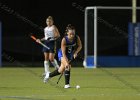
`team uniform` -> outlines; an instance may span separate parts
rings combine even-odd
[[[48,47],[50,48],[48,49],[44,47],[43,46],[43,50],[42,51],[46,53],[56,53],[56,42],[54,36],[55,35],[54,30],[55,28],[53,24],[52,26],[48,27],[48,25],[45,29],[44,27],[44,31],[45,39],[44,44]],[[47,74],[46,73],[50,73],[49,66],[49,59],[48,61],[44,61],[44,64],[45,72],[43,75]],[[57,69],[59,68],[59,66],[55,58],[52,62],[51,60],[52,65]]]
[[[76,47],[77,45],[77,40],[78,36],[76,34],[73,40],[74,41],[69,41],[68,36],[66,36],[64,37],[66,42],[66,52],[65,50],[66,56],[68,60],[69,61],[73,59],[73,55]],[[65,84],[64,88],[70,88],[70,83],[69,85],[70,81],[70,70],[69,69],[65,69],[64,73],[65,79]],[[62,57],[63,57],[61,48],[58,52],[58,58],[60,62]],[[50,74],[50,76],[51,76],[51,75]]]
[[[45,39],[44,44],[50,48],[51,49],[48,49],[44,47],[43,48],[43,52],[51,53],[55,53],[56,51],[56,43],[54,39],[54,31],[53,33],[54,29],[54,25],[50,26],[52,27],[46,27],[44,30]]]
[[[78,56],[76,54],[81,50],[82,46],[81,41],[78,35],[75,34],[75,28],[69,24],[66,28],[66,32],[67,36],[63,37],[63,41],[62,39],[61,43],[62,48],[60,50],[59,48],[58,53],[58,58],[60,62],[61,60],[61,64],[59,68],[60,69],[57,69],[50,73],[46,73],[46,74],[43,81],[45,82],[43,83],[47,83],[49,79],[53,77],[61,74],[61,77],[64,73],[65,79],[65,84],[64,88],[70,88],[70,73],[71,65],[69,64],[73,58],[74,57]],[[63,47],[64,48],[65,52],[63,53],[65,53],[63,56],[62,52],[63,48],[62,50]],[[67,58],[62,59],[64,58],[63,57],[65,54]]]
[[[68,59],[68,60],[72,60],[73,59],[73,55],[77,42],[77,38],[78,36],[76,34],[72,42],[70,40],[69,42],[68,36],[66,36],[64,37],[66,41],[66,55]],[[58,52],[58,58],[60,62],[61,60],[62,56],[63,58],[62,51],[60,48]]]
[[[78,34],[77,36],[76,34],[73,40],[74,41],[69,41],[68,36],[66,36],[64,37],[66,41],[66,51],[65,52],[67,57],[69,61],[73,59],[73,55],[75,50],[75,48],[78,48],[76,47],[77,45]],[[65,84],[64,88],[70,88],[70,84],[69,86],[70,80],[70,70],[66,69],[65,69],[64,73],[65,79]],[[45,84],[48,80],[48,79],[52,77],[60,74],[58,71],[58,69],[52,72],[53,73],[46,74],[45,78],[44,79]],[[62,57],[63,57],[62,51],[60,48],[58,52],[58,58],[60,62]]]

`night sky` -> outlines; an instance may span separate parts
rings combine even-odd
[[[46,25],[45,21],[47,17],[51,15],[54,19],[54,23],[58,28],[61,34],[62,37],[65,31],[65,27],[69,24],[70,24],[74,25],[76,29],[76,33],[81,37],[82,43],[84,43],[84,11],[85,7],[90,6],[131,6],[131,0],[64,0],[66,1],[58,0],[1,0],[0,3],[0,22],[1,20],[3,26],[2,27],[3,30],[2,35],[3,39],[2,42],[3,48],[3,52],[6,52],[11,55],[19,55],[20,57],[17,56],[16,58],[20,58],[21,60],[21,56],[25,55],[27,55],[22,58],[25,59],[29,56],[34,55],[36,55],[41,56],[42,54],[40,49],[39,46],[32,45],[32,41],[28,38],[28,34],[32,32],[33,33],[39,38],[44,35],[43,34],[42,27],[43,29]],[[136,5],[140,6],[140,0],[138,0],[138,4]],[[28,42],[22,42],[26,40]],[[17,40],[17,41],[14,40],[18,39]]]
[[[78,33],[83,34],[84,28],[84,10],[86,6],[131,6],[131,0],[64,0],[66,1],[58,0],[4,0],[0,2],[8,8],[12,9],[23,17],[38,25],[39,26],[45,27],[45,21],[47,17],[48,16],[50,15],[54,17],[55,23],[56,25],[59,29],[61,33],[63,33],[67,24],[71,23],[72,24],[77,28]],[[39,31],[32,26],[25,22],[20,18],[18,18],[15,16],[11,14],[9,14],[1,9],[0,10],[0,21],[1,19],[4,25],[4,32],[3,36],[7,36],[14,35],[25,34],[31,31],[33,32],[37,30],[38,33]]]

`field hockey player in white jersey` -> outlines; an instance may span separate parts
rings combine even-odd
[[[56,49],[56,38],[57,40],[60,36],[60,34],[57,27],[53,24],[54,22],[52,16],[48,16],[47,20],[46,18],[46,23],[47,25],[44,29],[44,35],[45,37],[41,39],[37,39],[36,42],[44,42],[44,43],[48,48],[49,46],[49,49],[44,47],[43,46],[44,58],[44,65],[45,71],[44,76],[46,73],[50,73],[49,66],[50,66],[49,62],[51,62],[53,66],[57,69],[59,68],[59,66],[55,58],[53,57],[55,57]]]

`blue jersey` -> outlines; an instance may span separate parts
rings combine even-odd
[[[76,35],[72,42],[69,41],[67,36],[65,36],[66,44],[66,54],[73,54],[74,51],[76,46],[77,41],[77,37]]]
[[[64,37],[66,41],[66,55],[69,61],[70,60],[73,58],[73,54],[77,45],[77,38],[78,36],[76,34],[73,40],[74,41],[69,41],[68,37],[66,36]],[[62,55],[62,51],[61,48],[58,52],[58,57],[60,61],[62,59],[60,58],[64,55]]]

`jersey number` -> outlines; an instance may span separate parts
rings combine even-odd
[[[71,53],[72,51],[72,47],[70,47],[72,46],[68,47],[68,53]]]

